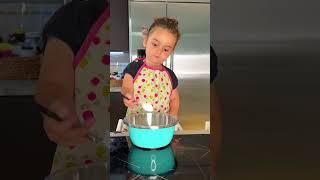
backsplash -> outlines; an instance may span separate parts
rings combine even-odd
[[[124,70],[129,63],[130,63],[130,59],[129,54],[128,52],[110,52],[111,59],[110,66],[110,75],[114,75],[110,77],[112,77],[116,79],[121,79],[123,70]]]
[[[8,39],[8,35],[14,33],[18,28],[22,27],[25,32],[41,32],[44,25],[57,9],[63,5],[63,1],[59,4],[51,3],[45,4],[47,3],[38,3],[34,4],[30,3],[25,3],[25,9],[22,17],[23,3],[1,3],[0,10],[0,35],[5,41]]]

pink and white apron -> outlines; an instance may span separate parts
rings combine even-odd
[[[144,111],[141,104],[146,103],[151,103],[153,107],[154,112],[161,112],[168,113],[170,109],[169,104],[170,106],[170,98],[172,91],[172,84],[171,77],[169,73],[165,67],[161,66],[161,68],[154,68],[146,65],[145,61],[144,64],[141,66],[133,80],[134,88],[134,98],[139,99],[140,105],[134,108],[128,108],[127,115],[136,114],[140,113]]]

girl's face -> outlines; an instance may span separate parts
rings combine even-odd
[[[151,65],[157,66],[162,64],[170,55],[173,51],[176,44],[176,36],[172,33],[166,29],[159,27],[155,27],[155,28],[144,40],[143,44],[146,49],[146,58],[147,62]]]

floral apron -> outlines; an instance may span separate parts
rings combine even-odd
[[[108,109],[109,103],[109,96],[110,91],[109,82],[109,70],[110,58],[109,54],[110,48],[109,34],[110,24],[109,22],[110,12],[108,7],[91,28],[88,35],[74,59],[75,79],[75,101],[77,116],[81,123],[94,116],[95,122],[90,131],[99,137],[105,137],[106,131],[109,127],[108,119],[109,115]],[[88,142],[74,147],[66,147],[58,144],[55,154],[51,171],[51,174],[67,168],[81,166],[99,161],[108,160],[109,153],[107,150],[105,145],[92,142]]]
[[[168,113],[170,109],[169,105],[170,103],[170,98],[172,91],[172,84],[171,77],[169,73],[163,65],[160,69],[156,69],[152,67],[147,66],[145,62],[138,71],[133,81],[134,87],[134,97],[137,101],[139,98],[139,106],[132,108],[127,108],[127,115],[136,114],[140,113],[144,111],[141,104],[146,103],[150,103],[153,107],[154,112],[161,112]]]

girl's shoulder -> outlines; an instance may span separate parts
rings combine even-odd
[[[126,73],[131,75],[134,78],[141,67],[143,66],[144,62],[140,60],[138,61],[133,61],[127,65],[125,69],[124,70],[123,74],[125,75]]]
[[[127,65],[127,68],[133,68],[138,70],[142,65],[143,67],[144,62],[141,60],[135,60],[131,62]]]

